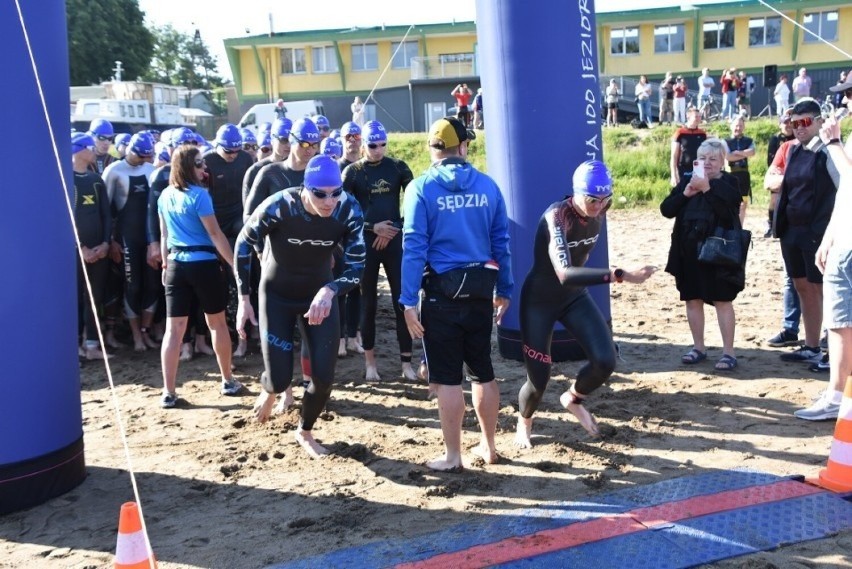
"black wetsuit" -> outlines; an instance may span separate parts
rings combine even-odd
[[[245,220],[249,216],[251,212],[246,213],[245,208],[245,204],[249,196],[250,192],[255,180],[263,167],[274,162],[273,156],[269,156],[254,163],[246,172],[243,179],[242,190],[243,216]]]
[[[233,162],[228,162],[217,153],[216,149],[206,152],[203,158],[206,164],[208,188],[213,202],[216,219],[222,231],[232,246],[243,224],[243,216],[242,185],[246,171],[255,163],[249,154],[240,150]]]
[[[84,173],[74,172],[75,218],[79,242],[84,246],[91,249],[103,243],[110,243],[112,231],[112,217],[106,187],[100,175],[88,171]],[[90,342],[98,342],[98,337],[95,316],[85,285],[83,267],[78,264],[78,301],[80,326],[78,332],[85,332],[85,339]],[[109,259],[105,257],[93,263],[84,263],[85,271],[89,278],[96,310],[103,306]]]
[[[118,160],[120,160],[108,153],[107,153],[103,155],[96,154],[95,162],[89,167],[89,170],[102,176],[108,165]]]
[[[609,268],[584,268],[585,263],[598,238],[603,217],[584,218],[577,213],[572,204],[572,197],[553,204],[546,210],[539,223],[534,242],[534,262],[521,290],[520,322],[527,379],[519,394],[520,412],[524,418],[530,418],[537,408],[551,375],[551,343],[553,327],[557,320],[569,331],[584,351],[588,361],[577,373],[574,389],[580,395],[587,395],[600,386],[613,372],[617,360],[610,330],[599,309],[590,296],[586,286],[609,283],[610,272]]]
[[[341,338],[356,338],[360,324],[361,306],[361,286],[352,288],[347,294],[338,296],[340,315],[340,326]],[[339,276],[343,266],[341,262],[342,256],[342,248],[335,253],[335,277]],[[344,157],[336,160],[342,172],[347,165],[354,163]]]
[[[397,228],[402,229],[402,217],[400,211],[400,197],[405,188],[414,179],[411,171],[405,162],[384,156],[379,162],[372,162],[362,159],[346,167],[343,172],[343,188],[358,200],[364,213],[364,235],[367,253],[364,273],[361,284],[362,296],[361,326],[362,345],[365,350],[373,350],[375,343],[375,325],[378,296],[378,283],[379,265],[383,266],[391,292],[391,301],[396,317],[396,331],[399,348],[403,362],[411,362],[412,341],[407,328],[401,307],[392,299],[398,299],[401,291],[402,235],[401,230],[381,251],[372,247],[377,235],[371,231],[374,223],[391,220]]]
[[[108,167],[104,176],[108,192],[116,218],[114,233],[124,248],[125,280],[125,308],[128,318],[138,317],[142,311],[154,311],[162,289],[160,273],[147,265],[147,212],[149,193],[149,177],[153,171],[153,166],[147,162],[133,167],[126,161],[116,161]]]
[[[247,219],[262,202],[275,193],[285,189],[300,186],[304,180],[304,170],[294,170],[289,166],[287,161],[272,162],[260,170],[245,201],[243,219]]]
[[[249,294],[251,260],[261,244],[266,240],[261,262],[259,326],[265,370],[261,378],[262,387],[269,393],[282,393],[291,383],[293,371],[293,339],[295,325],[299,326],[303,343],[308,347],[312,379],[303,399],[301,427],[309,431],[329,398],[334,377],[339,337],[339,315],[337,303],[332,301],[330,315],[319,325],[309,325],[304,316],[317,292],[325,285],[342,295],[359,284],[364,265],[363,216],[356,201],[344,193],[330,218],[309,214],[301,201],[300,188],[291,188],[275,194],[263,202],[248,219],[237,241],[237,259],[235,264],[240,294]],[[343,244],[343,273],[336,279],[332,276],[331,257],[338,244]]]

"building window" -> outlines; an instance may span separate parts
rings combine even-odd
[[[352,69],[356,71],[373,70],[378,70],[378,55],[377,44],[352,44]]]
[[[713,49],[734,48],[734,20],[728,20],[726,21],[708,21],[703,24],[703,41],[704,49],[709,50]]]
[[[684,24],[672,24],[666,25],[656,26],[654,31],[655,39],[655,53],[683,52],[685,48],[684,29]]]
[[[316,47],[312,48],[312,67],[313,73],[321,74],[324,73],[334,73],[338,71],[338,62],[335,48],[331,45],[326,47]]]
[[[400,42],[392,42],[391,47],[391,52],[395,54],[392,61],[392,67],[395,69],[403,69],[411,67],[411,59],[418,56],[418,41],[407,41],[400,46]]]
[[[753,18],[749,20],[749,47],[757,46],[780,45],[781,41],[781,17],[770,17],[768,18]]]
[[[284,48],[280,50],[281,52],[281,74],[300,74],[306,72],[305,51],[303,48]]]
[[[630,27],[628,28],[614,28],[610,30],[610,36],[611,54],[616,55],[638,54],[640,50],[639,43],[639,27]]]
[[[807,30],[819,36],[824,40],[831,41],[837,40],[838,36],[838,11],[828,11],[826,12],[821,12],[805,14],[803,24]],[[821,41],[809,33],[805,33],[803,41],[806,43],[815,43]]]
[[[450,54],[439,54],[439,61],[442,63],[472,63],[474,58],[472,53],[454,53]]]

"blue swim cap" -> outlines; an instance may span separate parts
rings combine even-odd
[[[267,122],[262,122],[258,127],[258,132],[262,133],[266,132],[269,133],[273,123]]]
[[[140,132],[133,135],[129,142],[129,151],[141,157],[151,157],[154,153],[154,142],[152,137],[147,133]]]
[[[606,197],[612,195],[613,191],[613,183],[612,178],[607,168],[602,162],[595,160],[592,160],[581,163],[576,169],[573,175],[573,188],[574,192],[595,197]]]
[[[362,131],[361,127],[355,122],[351,121],[347,122],[341,127],[340,132],[341,136],[344,137],[348,135],[361,135]]]
[[[309,161],[305,170],[304,179],[304,186],[310,188],[338,188],[342,186],[342,181],[340,168],[337,162],[329,155],[320,154],[314,157]]]
[[[206,146],[210,149],[210,145],[208,142],[204,137],[204,136],[197,132],[194,132],[194,137],[198,145],[202,146]]]
[[[114,131],[113,126],[107,119],[95,119],[90,124],[88,133],[94,136],[107,136],[109,137],[114,136]]]
[[[220,146],[228,150],[238,150],[242,148],[243,141],[242,136],[238,127],[227,122],[218,129],[214,141],[216,146]]]
[[[172,146],[178,146],[187,143],[197,143],[195,133],[190,129],[186,127],[180,127],[173,130],[172,133],[170,142]]]
[[[155,145],[155,149],[157,153],[157,159],[164,162],[170,162],[170,156],[168,151],[168,147],[165,143],[159,142]]]
[[[291,133],[293,125],[292,120],[285,118],[282,119],[277,119],[272,125],[269,134],[277,138],[287,138]]]
[[[241,128],[240,132],[242,136],[242,142],[245,146],[245,144],[256,144],[257,140],[254,134],[251,130],[246,128]]]
[[[328,119],[323,115],[316,115],[313,119],[313,121],[319,129],[326,128],[330,129],[330,123]]]
[[[125,133],[120,133],[115,136],[114,143],[116,147],[123,145],[128,146],[131,136],[132,135]]]
[[[320,149],[320,154],[329,155],[338,158],[342,156],[343,152],[342,146],[338,140],[329,136],[321,142]]]
[[[302,141],[310,143],[320,143],[320,136],[316,125],[309,118],[304,118],[298,120],[293,124],[290,135],[298,141]]]
[[[88,148],[94,148],[95,144],[94,138],[88,134],[79,132],[75,132],[71,134],[72,155]]]
[[[380,142],[387,142],[387,134],[384,126],[378,121],[373,120],[365,124],[363,130],[363,143],[366,144]]]
[[[271,143],[272,145],[270,133],[264,133],[260,142],[259,145],[262,148],[266,148],[271,149]]]
[[[338,129],[333,129],[335,130],[331,130],[329,134],[329,138],[333,138],[338,140],[338,142],[341,138],[340,130]]]

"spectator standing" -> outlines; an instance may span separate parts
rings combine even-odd
[[[479,87],[473,101],[474,113],[474,129],[484,129],[484,116],[482,87]]]
[[[472,93],[465,82],[457,85],[451,92],[451,95],[456,99],[457,109],[456,118],[462,121],[466,128],[469,128],[470,124],[470,115],[468,106],[472,95]]]
[[[605,93],[606,107],[606,126],[617,126],[617,109],[620,92],[615,78],[611,78]]]
[[[785,115],[789,107],[789,97],[791,92],[788,83],[788,78],[786,74],[782,74],[779,79],[779,81],[774,90],[773,98],[775,99],[777,114],[781,116]]]
[[[702,73],[699,77],[697,83],[698,83],[699,99],[699,108],[705,108],[712,100],[712,90],[715,85],[715,82],[713,78],[709,73],[709,68],[702,68]]]
[[[277,119],[285,119],[286,117],[287,109],[283,100],[279,98],[276,102],[276,105],[274,111]]]
[[[674,88],[674,121],[679,124],[684,124],[687,122],[686,111],[687,110],[686,103],[687,87],[684,78],[681,76],[677,76]]]
[[[699,147],[707,138],[706,132],[700,128],[700,111],[694,107],[687,110],[687,123],[673,134],[671,146],[670,173],[670,182],[672,187],[678,186],[682,178],[691,176]]]
[[[735,68],[724,71],[720,81],[722,96],[723,96],[721,117],[728,119],[733,118],[736,113],[736,105],[737,83]]]
[[[807,75],[807,71],[805,67],[799,68],[798,76],[793,80],[792,89],[794,97],[794,102],[798,102],[803,98],[810,97],[812,82],[811,77]]]
[[[360,127],[364,125],[364,104],[359,96],[355,96],[353,102],[350,106],[350,110],[352,114],[352,122],[353,122]]]
[[[671,72],[667,72],[663,81],[660,86],[659,92],[660,100],[660,114],[659,119],[661,124],[664,123],[671,125],[674,113],[673,105],[674,101],[674,81]]]
[[[651,124],[651,102],[652,88],[645,75],[641,75],[639,81],[635,87],[635,98],[638,108],[640,122],[645,122],[649,127]]]
[[[740,224],[744,223],[747,206],[746,197],[751,201],[752,195],[748,159],[756,154],[753,139],[744,135],[745,120],[741,115],[733,119],[731,123],[731,138],[725,140],[727,147],[727,160],[730,173],[737,181],[743,199],[740,205]]]

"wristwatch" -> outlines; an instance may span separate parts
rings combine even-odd
[[[842,144],[842,142],[840,138],[831,138],[827,143],[827,145],[838,144]]]
[[[624,270],[620,268],[615,268],[614,273],[615,281],[618,283],[622,283],[624,278],[625,271]]]

